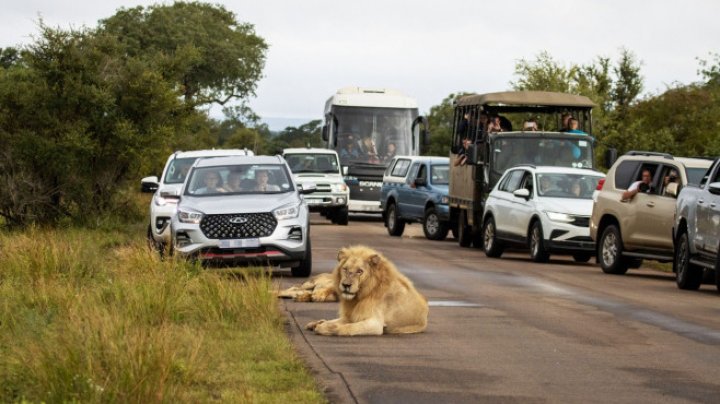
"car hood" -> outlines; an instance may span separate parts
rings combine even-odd
[[[325,173],[327,174],[317,173],[301,173],[297,174],[294,174],[297,183],[303,183],[323,181],[328,181],[333,183],[337,183],[344,182],[343,177],[339,174]]]
[[[541,210],[562,213],[581,216],[589,216],[592,214],[593,204],[593,199],[587,199],[557,198],[539,198]]]
[[[202,197],[183,196],[178,208],[189,208],[207,214],[253,213],[270,212],[282,206],[301,202],[296,193],[292,192],[284,192],[286,193],[268,194],[260,195],[256,194],[238,195],[226,195]]]
[[[433,191],[440,193],[444,195],[448,195],[449,193],[449,187],[446,185],[433,185]]]

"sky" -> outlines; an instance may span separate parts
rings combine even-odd
[[[353,86],[394,88],[417,99],[422,115],[453,92],[483,93],[510,89],[516,63],[522,59],[533,61],[544,50],[561,64],[590,64],[600,56],[618,60],[622,48],[632,51],[641,63],[645,95],[659,93],[674,83],[688,84],[699,80],[697,59],[714,60],[710,53],[720,53],[720,0],[655,1],[609,0],[505,0],[501,1],[469,0],[365,0],[361,1],[325,0],[225,0],[217,3],[235,13],[238,21],[254,25],[256,34],[265,39],[269,46],[263,77],[248,105],[264,119],[291,118],[301,122],[322,118],[324,103],[338,88]],[[113,15],[118,9],[173,2],[133,0],[0,0],[0,47],[30,44],[37,35],[39,19],[51,27],[70,28],[95,27],[100,19]]]

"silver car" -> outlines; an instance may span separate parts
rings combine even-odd
[[[308,207],[300,194],[314,193],[315,184],[296,185],[284,159],[279,156],[244,156],[240,157],[221,157],[197,160],[191,169],[181,191],[179,203],[171,224],[172,252],[204,262],[281,266],[292,268],[292,275],[307,277],[311,274],[312,264]]]

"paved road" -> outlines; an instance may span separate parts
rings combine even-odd
[[[452,238],[441,243],[425,240],[419,225],[408,226],[402,238],[389,237],[380,221],[354,219],[348,227],[331,225],[318,216],[312,218],[314,273],[331,272],[339,247],[360,243],[379,249],[399,267],[431,302],[428,329],[422,334],[369,337],[325,337],[304,330],[303,326],[311,320],[337,318],[337,303],[298,303],[287,300],[280,302],[287,315],[289,334],[333,403],[511,403],[558,402],[669,403],[716,402],[720,396],[720,298],[712,285],[704,285],[698,293],[677,290],[672,275],[645,269],[631,271],[625,276],[605,275],[595,264],[576,264],[563,257],[554,257],[549,264],[532,264],[525,253],[508,253],[501,259],[489,259],[479,250],[460,248]],[[281,288],[298,281],[289,277],[278,277]]]

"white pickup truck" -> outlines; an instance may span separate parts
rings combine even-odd
[[[698,289],[703,281],[705,272],[713,271],[716,285],[720,292],[720,260],[719,256],[720,244],[720,157],[713,162],[699,185],[688,185],[680,191],[677,199],[675,221],[673,229],[674,241],[674,254],[673,269],[676,273],[677,286],[682,289]]]
[[[312,182],[316,184],[316,191],[310,195],[304,197],[311,212],[319,212],[335,224],[348,225],[348,211],[349,189],[344,180],[340,168],[338,155],[334,150],[318,148],[288,148],[283,150],[283,156],[287,162],[297,183],[301,184]]]

